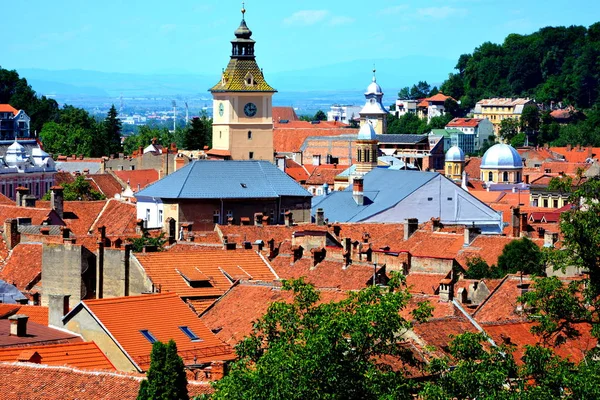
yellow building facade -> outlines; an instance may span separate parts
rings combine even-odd
[[[529,104],[533,104],[533,100],[520,98],[515,99],[509,98],[494,98],[490,99],[484,99],[476,103],[473,116],[475,118],[484,119],[486,118],[492,122],[495,135],[499,137],[500,128],[502,120],[509,118],[519,120],[521,116],[524,106]]]

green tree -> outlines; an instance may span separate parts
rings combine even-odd
[[[133,252],[142,252],[145,246],[151,246],[156,247],[157,251],[162,251],[167,241],[165,238],[165,233],[163,232],[158,236],[155,237],[151,236],[145,231],[140,238],[128,238],[129,243],[131,243]]]
[[[86,201],[103,200],[107,198],[101,193],[93,189],[89,181],[80,175],[76,178],[74,182],[63,185],[63,197],[65,201]],[[48,192],[44,195],[43,200],[50,200],[50,192]]]
[[[174,341],[170,340],[166,345],[159,341],[155,342],[152,347],[150,368],[147,373],[147,379],[142,381],[138,394],[137,400],[185,400],[189,399],[187,387],[187,380],[183,361],[177,352],[177,347]]]
[[[398,98],[404,100],[408,99],[412,99],[410,93],[410,88],[408,87],[403,87],[398,93]]]
[[[194,117],[186,128],[182,130],[181,140],[176,140],[178,147],[188,150],[202,150],[206,146],[212,146],[212,119],[209,118],[207,113],[203,112],[200,117]]]
[[[74,154],[88,156],[99,156],[104,155],[104,143],[101,139],[98,144],[98,138],[103,136],[102,127],[83,109],[68,105],[65,105],[59,112],[59,117],[58,122],[50,122],[45,124],[40,134],[40,138],[46,150],[55,155],[70,155]]]
[[[494,277],[492,273],[493,270],[484,259],[478,256],[467,259],[467,269],[464,275],[466,279],[477,279],[492,278]]]
[[[518,120],[511,118],[506,118],[501,121],[499,134],[501,138],[505,141],[510,143],[510,142],[519,132],[519,124]]]
[[[168,128],[164,127],[162,128],[158,128],[150,126],[140,126],[136,134],[126,137],[124,143],[124,154],[131,154],[141,147],[144,148],[151,144],[155,138],[157,143],[165,147],[169,147],[171,143],[175,142],[175,138],[174,134],[170,132]]]
[[[510,140],[510,145],[513,147],[520,147],[524,146],[527,140],[527,136],[524,132],[520,132]]]
[[[539,108],[534,104],[527,104],[523,109],[520,120],[520,131],[526,134],[530,139],[537,140],[537,135],[539,131],[540,127],[540,115]]]
[[[402,334],[410,328],[411,323],[400,315],[400,311],[407,306],[410,295],[406,290],[400,288],[401,281],[395,274],[386,288],[374,285],[357,292],[348,292],[347,299],[336,302],[318,304],[319,294],[312,286],[300,280],[284,281],[283,288],[294,292],[292,303],[276,302],[271,304],[266,314],[254,323],[253,332],[235,347],[239,359],[231,367],[228,375],[216,383],[213,399],[313,399],[317,398],[340,399],[400,399],[410,397],[411,382],[403,376],[402,371],[395,371],[386,364],[382,356],[398,357],[406,362],[412,362],[398,344]],[[425,302],[412,313],[414,319],[421,321],[431,315],[431,306]]]
[[[415,86],[414,84],[410,90],[410,98],[413,99],[419,99],[428,97],[429,93],[431,92],[431,88],[429,84],[425,81],[419,81]]]
[[[121,144],[121,139],[122,123],[118,117],[118,113],[113,103],[102,126],[102,136],[99,141],[103,142],[101,146],[104,150],[102,155],[108,156],[112,154],[117,154],[122,151]]]
[[[325,121],[327,120],[327,116],[322,110],[318,110],[315,114],[313,118],[313,120],[318,121]]]
[[[402,116],[398,118],[392,115],[393,114],[388,114],[388,126],[387,133],[394,134],[416,134],[425,132],[427,128],[427,124],[426,120],[420,119],[416,114],[412,113],[407,113]]]
[[[535,243],[526,237],[509,242],[504,248],[498,259],[498,263],[497,267],[502,276],[513,273],[522,272],[525,274],[531,274],[540,276],[545,274],[545,261],[541,250]]]

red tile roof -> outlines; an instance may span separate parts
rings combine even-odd
[[[398,250],[404,250],[410,252],[411,256],[451,259],[455,258],[458,251],[462,248],[464,241],[464,234],[441,232],[430,232],[423,230],[418,230],[406,241],[398,245],[402,247]]]
[[[246,280],[271,281],[276,280],[277,277],[263,258],[252,250],[224,250],[206,249],[206,251],[193,251],[146,253],[139,253],[135,255],[156,288],[160,288],[161,292],[173,292],[182,297],[217,297],[230,288],[235,280],[240,279]],[[187,281],[199,281],[205,282],[201,287],[192,287]]]
[[[0,278],[8,283],[12,284],[20,290],[25,292],[30,290],[41,279],[42,259],[42,244],[36,243],[19,243],[10,253],[8,258],[0,271]]]
[[[522,312],[518,312],[517,307],[521,304],[516,301],[521,294],[521,290],[518,286],[522,283],[530,285],[533,281],[527,276],[521,277],[517,275],[507,275],[503,280],[489,296],[484,302],[480,304],[473,314],[473,316],[477,322],[482,323],[525,322],[527,318]]]
[[[144,377],[138,375],[99,371],[82,370],[70,367],[64,367],[17,363],[0,363],[0,393],[9,393],[12,399],[47,400],[77,399],[82,400],[136,400],[140,384]],[[188,381],[188,391],[190,398],[203,394],[208,394],[214,392],[207,382]]]
[[[17,313],[27,315],[29,318],[28,322],[33,322],[38,324],[48,326],[48,306],[23,305],[18,309]]]
[[[3,319],[8,317],[16,313],[18,310],[20,306],[19,304],[10,304],[0,303],[0,319]]]
[[[31,225],[42,225],[44,221],[48,220],[53,225],[64,225],[64,223],[54,211],[42,208],[26,207],[19,207],[15,205],[8,205],[0,204],[0,221],[3,222],[10,218],[31,218]]]
[[[470,179],[478,179],[480,178],[480,174],[481,158],[479,157],[469,157],[465,162],[465,170]]]
[[[207,150],[207,155],[211,156],[226,157],[231,157],[231,152],[227,150],[224,150],[212,149],[208,151]]]
[[[322,185],[326,183],[333,188],[335,177],[341,173],[350,166],[346,165],[335,165],[323,164],[314,168],[312,172],[306,181],[306,185]]]
[[[113,365],[94,342],[83,342],[79,343],[74,343],[51,345],[37,346],[0,348],[0,362],[6,362],[27,361],[27,359],[23,359],[23,352],[37,352],[41,357],[41,364],[59,366],[66,365],[79,368],[102,370],[116,370]]]
[[[13,205],[17,204],[12,200],[6,196],[4,194],[0,193],[0,204]]]
[[[85,176],[86,180],[90,180],[94,182],[99,191],[108,199],[113,198],[118,194],[119,196],[122,192],[121,184],[110,174],[90,174]]]
[[[298,118],[293,107],[277,107],[273,106],[272,109],[272,119],[277,122],[281,120],[296,121],[298,120]]]
[[[581,148],[573,147],[569,148],[565,147],[551,147],[550,150],[563,156],[567,162],[581,163],[585,162],[589,157],[597,159],[600,154],[600,147],[579,147]]]
[[[59,330],[55,329],[30,321],[27,322],[27,336],[23,337],[13,336],[9,335],[9,331],[10,321],[7,319],[0,319],[0,348],[5,347],[25,346],[49,344],[54,344],[76,342],[81,342],[81,338],[79,336]]]
[[[234,345],[252,332],[252,324],[266,312],[270,304],[276,301],[291,301],[292,295],[290,291],[282,291],[279,287],[247,284],[239,284],[234,287],[215,302],[213,306],[203,313],[201,318],[208,328],[214,331],[218,330],[217,337],[226,343]],[[338,301],[346,298],[346,292],[326,290],[320,292],[320,302]]]
[[[482,120],[483,122],[483,119],[473,118],[455,118],[449,122],[446,126],[447,127],[477,127]]]
[[[521,364],[526,345],[535,345],[541,343],[541,338],[531,333],[531,328],[536,324],[529,322],[523,322],[519,323],[497,324],[490,324],[482,325],[485,332],[498,344],[512,344],[516,346],[515,352],[513,354],[517,363]],[[568,340],[562,345],[553,347],[554,352],[561,358],[569,359],[571,362],[578,363],[582,361],[585,357],[587,352],[596,346],[598,340],[591,336],[591,326],[588,324],[576,324],[576,327],[582,335],[577,338]]]
[[[135,192],[139,190],[143,189],[150,184],[155,182],[159,179],[159,175],[157,170],[153,169],[140,169],[138,170],[133,170],[113,171],[116,176],[120,179],[123,184],[129,183],[131,189]]]
[[[556,161],[554,162],[544,162],[540,168],[540,172],[546,173],[547,169],[551,173],[563,173],[567,175],[575,177],[576,174],[579,169],[585,171],[590,168],[591,164],[583,162],[566,162]]]
[[[501,255],[505,246],[516,239],[512,237],[492,235],[479,235],[472,241],[468,247],[463,247],[457,254],[456,260],[463,268],[467,269],[468,259],[475,257],[480,257],[484,259],[488,265],[497,265],[499,256]],[[543,244],[543,240],[534,239],[534,242],[541,247]]]
[[[311,125],[310,122],[300,121],[286,124],[274,123],[273,140],[274,148],[276,152],[300,152],[300,149],[306,138],[313,136],[327,136],[354,135],[358,133],[358,129],[344,128],[344,124],[338,123],[335,125],[332,123],[326,123],[322,122],[318,124]]]
[[[322,261],[314,268],[312,258],[302,258],[290,265],[293,259],[290,257],[281,255],[272,260],[273,267],[281,279],[290,279],[304,277],[306,281],[311,283],[320,288],[331,288],[343,290],[359,290],[371,284],[373,277],[373,265],[359,265],[354,263],[345,268],[342,261]]]
[[[14,114],[12,115],[16,115],[18,114],[18,110],[13,107],[9,104],[0,104],[0,112],[9,112]]]
[[[230,360],[236,357],[230,347],[224,344],[209,330],[189,307],[174,293],[157,294],[100,299],[94,300],[85,300],[80,304],[88,309],[140,368],[147,369],[150,361],[149,356],[153,345],[141,334],[139,330],[148,330],[158,341],[167,342],[172,339],[177,343],[178,352],[186,364]],[[178,327],[187,326],[202,341],[193,341]],[[81,308],[78,304],[65,318],[69,318],[77,314]]]
[[[105,199],[100,201],[65,201],[64,206],[63,219],[70,230],[77,236],[83,236],[87,235],[95,221],[105,206],[107,202]]]
[[[107,201],[91,227],[88,229],[93,234],[95,234],[98,227],[105,226],[107,236],[116,236],[121,237],[140,236],[136,234],[136,223],[137,219],[136,208],[134,204],[113,199]]]

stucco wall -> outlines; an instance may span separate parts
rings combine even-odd
[[[152,283],[143,271],[137,265],[132,265],[129,252],[123,249],[105,249],[104,258],[104,284],[103,293],[104,297],[115,297],[129,295],[139,295],[152,289]]]
[[[42,296],[42,305],[48,306],[48,296],[52,294],[61,295],[70,295],[69,306],[73,307],[80,302],[81,298],[83,284],[82,279],[82,269],[83,249],[81,245],[65,244],[43,244],[42,263],[43,289]]]

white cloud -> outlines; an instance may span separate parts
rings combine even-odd
[[[445,6],[443,7],[433,7],[423,8],[417,9],[417,15],[424,18],[443,19],[455,16],[460,17],[467,15],[467,10],[463,9]]]
[[[383,15],[397,14],[408,9],[410,7],[406,4],[402,4],[400,5],[388,7],[379,11],[378,14]]]
[[[353,23],[355,20],[354,18],[346,16],[333,16],[329,21],[329,25],[335,26],[349,24]]]
[[[302,10],[294,13],[289,17],[288,17],[283,20],[284,24],[289,25],[313,25],[324,20],[329,13],[327,10]]]

